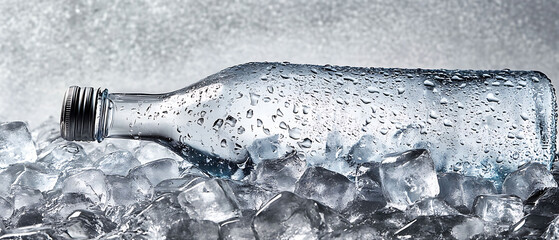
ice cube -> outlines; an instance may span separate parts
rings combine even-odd
[[[486,194],[496,194],[497,192],[491,181],[478,177],[466,176],[456,173],[443,173],[438,175],[438,181],[440,188],[439,198],[441,198],[451,206],[465,213],[470,212],[472,208],[474,199],[479,195]]]
[[[0,171],[0,196],[8,196],[9,194],[11,185],[17,178],[25,169],[25,165],[23,164],[15,164],[7,167],[1,170]]]
[[[355,171],[355,166],[348,155],[349,150],[347,148],[341,135],[339,131],[333,131],[328,133],[326,143],[324,155],[310,156],[306,158],[310,166],[319,166],[332,171],[345,175],[349,175]]]
[[[67,220],[64,224],[63,228],[72,239],[92,239],[102,235],[111,231],[116,228],[116,225],[105,217],[102,213],[83,210],[77,210],[70,214],[67,218]]]
[[[255,185],[250,184],[236,181],[229,181],[229,185],[230,185],[239,203],[239,207],[243,210],[256,210],[260,208],[264,204],[274,196],[276,195],[275,193],[266,189],[261,188]]]
[[[13,215],[14,208],[12,203],[6,199],[2,197],[0,197],[0,221],[3,220],[5,220],[11,217],[12,213]]]
[[[60,122],[56,120],[51,116],[49,119],[41,124],[36,128],[31,131],[31,135],[36,147],[38,153],[40,153],[50,144],[57,139],[61,138],[60,133]]]
[[[253,231],[251,222],[255,212],[251,211],[252,212],[243,212],[243,216],[241,218],[233,219],[229,221],[223,222],[220,226],[220,235],[223,240],[254,240],[256,239]]]
[[[559,200],[559,188],[549,188],[541,191],[538,196],[533,197],[538,197],[535,201],[530,211],[531,215],[532,214],[547,216],[551,216],[559,214]]]
[[[33,209],[33,208],[26,211],[17,211],[14,215],[10,221],[13,222],[12,226],[19,227],[17,228],[22,227],[34,225],[43,223],[44,221],[42,214],[37,209]]]
[[[505,179],[502,186],[503,190],[503,193],[517,196],[524,200],[526,200],[535,190],[551,187],[558,187],[557,183],[554,179],[552,173],[542,164],[533,162],[525,164],[515,171],[509,174]]]
[[[479,218],[459,215],[452,216],[421,216],[415,219],[405,226],[394,233],[397,239],[457,239],[462,240],[469,239],[474,236],[484,232],[484,223]]]
[[[18,228],[12,228],[7,232],[3,235],[0,236],[1,238],[6,239],[23,239],[27,240],[44,239],[63,239],[68,238],[66,234],[52,226],[46,226],[39,224],[32,226],[25,226]]]
[[[15,210],[26,207],[27,208],[31,208],[35,207],[43,202],[44,198],[40,191],[35,189],[31,189],[27,187],[18,185],[12,185],[11,192],[12,197],[13,195],[13,205]]]
[[[321,167],[309,167],[297,182],[295,189],[295,193],[303,197],[309,198],[320,202],[339,211],[344,209],[348,204],[348,203],[354,199],[356,191],[355,186],[351,181],[341,174],[330,171]]]
[[[109,204],[113,206],[120,205],[130,205],[140,201],[144,201],[149,199],[153,196],[154,190],[150,182],[145,176],[141,175],[132,176],[126,177],[118,175],[108,175],[107,179],[110,198]]]
[[[436,197],[439,192],[439,187],[433,161],[429,155],[428,151],[424,149],[416,149],[400,153],[387,155],[382,162],[380,168],[381,183],[384,195],[387,200],[391,205],[400,209],[404,209],[409,205],[424,198],[432,197]]]
[[[22,162],[34,162],[37,158],[36,149],[26,123],[22,122],[9,122],[7,123],[0,123],[0,167],[5,167],[11,164]]]
[[[352,239],[385,239],[379,231],[379,230],[373,227],[368,224],[361,224],[347,229],[341,230],[335,232],[329,233],[322,237],[322,239],[337,239],[341,240]]]
[[[281,159],[269,160],[263,161],[256,166],[251,176],[251,182],[266,188],[276,191],[293,191],[295,187],[295,184],[302,174],[304,173],[306,165],[305,161],[301,160],[296,154],[291,154]]]
[[[508,225],[513,224],[519,221],[524,215],[523,210],[522,200],[518,197],[513,195],[496,194],[494,195],[481,195],[476,198],[474,202],[474,213],[482,219],[487,222],[499,224],[504,225]]]
[[[252,144],[246,148],[252,160],[255,164],[259,164],[261,162],[265,160],[273,160],[277,159],[282,158],[287,155],[291,151],[278,142],[279,137],[278,135],[274,135],[266,138],[258,139],[254,140]]]
[[[267,203],[258,211],[253,219],[253,229],[258,239],[317,239],[320,234],[324,234],[347,228],[349,224],[346,220],[333,210],[315,201],[300,197],[290,192],[281,192]]]
[[[174,223],[189,219],[188,214],[182,209],[177,200],[176,195],[172,194],[164,194],[155,200],[146,207],[142,207],[140,212],[127,223],[125,225],[129,226],[127,231],[135,234],[139,234],[141,237],[149,239],[164,239],[166,236],[168,231]]]
[[[98,204],[92,201],[89,197],[82,193],[62,193],[54,192],[45,200],[46,204],[40,208],[44,215],[53,220],[58,221],[66,218],[70,214],[76,210],[82,209],[83,210],[99,210],[101,209]]]
[[[26,165],[23,172],[22,171],[14,181],[13,184],[18,185],[25,186],[29,188],[39,190],[43,192],[53,189],[58,179],[58,174],[49,174],[44,170],[30,165]]]
[[[370,218],[376,213],[376,211],[386,206],[386,201],[372,201],[360,200],[356,199],[349,204],[342,212],[343,216],[351,223],[359,223],[364,221]]]
[[[199,239],[212,240],[212,239],[219,240],[219,225],[211,221],[203,220],[186,219],[174,223],[168,231],[166,235],[166,239]]]
[[[458,215],[459,213],[457,210],[451,207],[446,203],[444,201],[437,198],[427,198],[414,203],[408,207],[405,212],[407,219],[411,220],[416,218],[420,216],[437,216]]]
[[[71,176],[65,179],[62,184],[62,193],[81,193],[88,197],[94,202],[100,204],[101,206],[105,206],[109,197],[109,189],[107,185],[107,181],[105,176],[102,171],[94,169],[88,169],[90,170],[85,170]]]
[[[73,142],[69,142],[62,139],[57,139],[46,148],[39,156],[38,163],[53,171],[57,172],[61,172],[68,171],[74,169],[81,169],[86,167],[90,167],[92,164],[83,147]]]
[[[129,170],[140,165],[140,161],[135,158],[131,152],[124,150],[117,150],[106,155],[100,158],[97,164],[98,169],[103,171],[106,175],[120,175],[125,176],[128,174]]]
[[[209,220],[215,222],[221,222],[232,218],[241,216],[241,212],[239,208],[239,204],[231,188],[226,181],[218,179],[201,179],[191,182],[177,197],[181,206],[188,214],[191,218],[203,220]]]
[[[352,162],[359,163],[379,162],[382,160],[382,156],[385,154],[384,151],[385,148],[383,143],[371,135],[363,135],[360,139],[356,144],[352,146],[349,152],[349,156]]]
[[[364,163],[358,166],[355,176],[355,182],[357,193],[356,198],[367,201],[382,202],[386,201],[384,198],[380,184],[380,178],[379,171],[380,163],[376,162],[369,163]]]
[[[134,154],[137,159],[141,164],[145,164],[159,159],[166,158],[173,159],[178,162],[183,161],[183,160],[180,156],[173,152],[168,148],[161,145],[157,143],[152,142],[148,142],[143,145],[137,148]]]
[[[559,216],[558,216],[550,223],[547,229],[542,237],[546,239],[559,239]]]
[[[179,192],[183,190],[190,182],[199,178],[203,178],[207,179],[207,177],[195,176],[190,175],[192,176],[187,176],[180,178],[176,178],[168,179],[164,180],[154,187],[154,192],[156,196],[159,196],[166,193],[170,193]]]
[[[558,239],[555,237],[546,236],[547,233],[544,234],[548,228],[551,229],[553,224],[552,222],[555,217],[549,216],[544,216],[529,214],[524,217],[519,221],[515,224],[510,226],[509,230],[507,232],[507,239],[539,239],[543,237],[546,239]]]
[[[174,159],[168,158],[164,158],[158,160],[152,161],[136,167],[130,170],[128,175],[130,176],[143,175],[148,178],[153,187],[155,186],[165,179],[175,178],[179,177],[179,173],[178,164]]]

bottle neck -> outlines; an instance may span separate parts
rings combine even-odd
[[[109,93],[105,91],[98,96],[99,105],[96,113],[97,118],[96,139],[99,142],[106,138],[136,139],[153,140],[162,140],[167,139],[171,140],[172,135],[173,119],[166,117],[170,110],[165,102],[167,94],[142,94],[120,93]]]

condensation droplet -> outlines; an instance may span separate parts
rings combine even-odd
[[[293,128],[288,131],[289,135],[290,138],[295,139],[295,140],[300,139],[301,135],[301,130],[298,128]]]
[[[251,105],[253,106],[257,105],[260,98],[260,95],[252,93],[250,93],[250,95]]]
[[[312,145],[312,140],[308,139],[310,138],[305,138],[303,141],[298,143],[298,145],[302,148],[310,148]]]
[[[248,118],[252,118],[253,114],[253,110],[251,109],[250,108],[247,112],[246,117]]]
[[[213,127],[216,131],[217,130],[223,125],[223,119],[218,119],[214,122]]]

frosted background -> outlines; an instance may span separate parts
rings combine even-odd
[[[259,0],[141,1],[75,1],[4,0],[0,4],[0,120],[27,120],[33,127],[50,116],[58,119],[63,95],[69,85],[104,87],[113,92],[138,92],[159,93],[181,88],[229,66],[252,61],[288,61],[296,63],[330,64],[358,66],[424,68],[501,69],[541,70],[558,84],[559,76],[559,5],[557,1],[454,1],[324,1],[308,0],[286,1]]]

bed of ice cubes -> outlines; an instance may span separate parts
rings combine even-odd
[[[219,179],[210,177],[166,148],[151,142],[106,139],[103,143],[78,143],[65,141],[59,137],[59,125],[55,119],[51,119],[31,131],[25,122],[0,122],[0,239],[267,239],[477,239],[538,238],[555,239],[559,237],[559,190],[556,180],[559,176],[536,163],[530,163],[509,174],[498,189],[489,180],[452,173],[436,173],[430,153],[422,148],[388,155],[377,161],[360,163],[350,178],[320,167],[310,167],[294,153],[280,159],[260,161],[248,176],[240,180]]]

